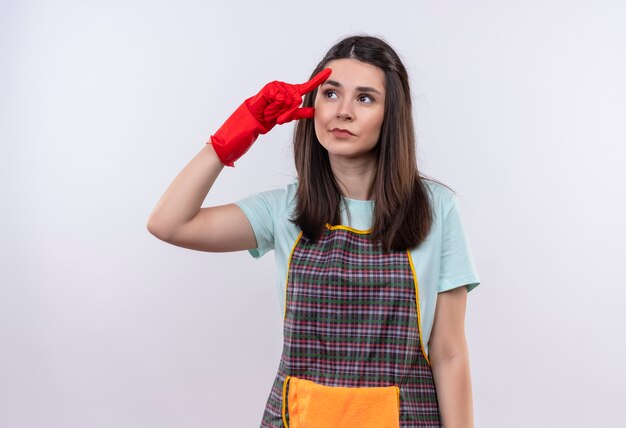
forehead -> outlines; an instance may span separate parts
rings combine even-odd
[[[385,78],[384,71],[379,67],[353,59],[346,58],[329,61],[324,67],[331,68],[332,72],[328,79],[335,81],[347,88],[362,87],[373,87],[383,94],[385,87]]]

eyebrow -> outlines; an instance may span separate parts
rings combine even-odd
[[[370,87],[360,86],[355,89],[360,92],[370,92],[382,95],[381,92],[376,89],[372,87]],[[339,82],[332,80],[327,80],[322,84],[325,85],[327,84],[335,87],[342,88],[342,86]]]

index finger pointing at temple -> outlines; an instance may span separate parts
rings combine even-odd
[[[329,77],[332,72],[331,68],[326,68],[315,75],[312,79],[305,83],[297,84],[296,87],[299,93],[303,95],[311,91],[317,87],[325,81]]]

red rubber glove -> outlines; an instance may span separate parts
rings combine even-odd
[[[211,142],[216,153],[224,165],[234,167],[234,162],[247,152],[259,135],[267,133],[277,124],[283,124],[291,121],[314,116],[314,108],[310,107],[300,108],[303,95],[313,90],[325,81],[331,75],[331,69],[327,68],[323,70],[306,83],[300,84],[289,84],[284,82],[274,81],[265,85],[258,94],[244,101],[236,111],[232,114],[207,143]]]

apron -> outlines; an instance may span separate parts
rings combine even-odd
[[[301,232],[294,245],[288,266],[284,326],[284,346],[278,370],[263,414],[261,428],[378,428],[441,427],[436,392],[430,365],[421,343],[417,281],[409,251],[393,251],[383,255],[380,243],[372,243],[370,231],[362,231],[343,226],[326,226],[318,242],[309,241]]]

